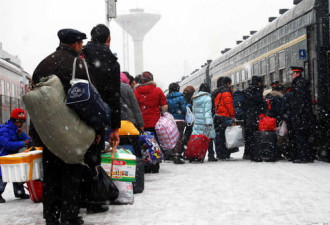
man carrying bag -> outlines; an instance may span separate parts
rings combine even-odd
[[[37,132],[32,126],[30,133],[36,146],[43,146],[44,191],[43,210],[43,216],[46,220],[46,224],[59,224],[60,221],[63,224],[83,224],[83,220],[79,217],[78,218],[80,199],[80,186],[82,177],[82,170],[83,166],[79,164],[67,164],[51,152],[41,141]],[[60,79],[66,94],[70,87],[70,83],[72,72],[72,67],[75,57],[79,56],[83,46],[83,39],[86,39],[86,34],[73,29],[61,29],[58,33],[60,44],[56,51],[47,57],[38,65],[33,74],[33,84],[39,83],[41,78],[55,74]],[[83,79],[87,79],[86,71],[83,66],[77,66],[76,77]],[[78,64],[83,63],[78,59]]]

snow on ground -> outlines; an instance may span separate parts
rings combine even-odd
[[[274,163],[258,163],[242,160],[242,150],[232,155],[236,161],[225,161],[198,163],[187,163],[183,165],[175,165],[169,162],[161,163],[160,174],[146,174],[145,189],[143,193],[135,195],[135,201],[134,205],[111,206],[109,211],[101,214],[87,215],[85,210],[81,210],[81,214],[84,218],[85,224],[94,225],[102,224],[121,225],[217,225],[324,225],[330,225],[330,164],[318,161],[313,164],[295,164],[285,161],[281,161]],[[0,204],[0,224],[44,224],[42,217],[42,204],[33,203],[29,200],[16,200],[12,191],[12,185],[8,185],[3,197],[8,201],[4,204]]]

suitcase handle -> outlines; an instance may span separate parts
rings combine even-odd
[[[24,153],[28,153],[29,152],[34,148],[36,150],[41,150],[42,152],[43,148],[44,147],[32,147],[28,148],[28,149],[24,151]]]

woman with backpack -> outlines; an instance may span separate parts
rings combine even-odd
[[[165,97],[167,97],[168,105],[168,112],[172,114],[175,120],[178,129],[180,134],[179,137],[178,141],[175,147],[172,151],[173,151],[174,158],[173,160],[175,164],[184,164],[184,162],[180,157],[182,153],[182,138],[185,125],[186,106],[186,102],[185,98],[183,94],[179,92],[180,87],[179,84],[175,83],[171,83],[169,86],[169,94]]]
[[[209,144],[208,153],[208,161],[217,161],[215,157],[214,156],[213,144],[213,140],[215,137],[215,133],[213,124],[212,113],[212,103],[211,99],[210,88],[208,84],[204,83],[202,83],[199,88],[199,92],[194,96],[192,98],[193,102],[192,106],[195,119],[193,127],[192,135],[198,135],[203,134],[210,138],[211,140]]]
[[[232,89],[231,88],[232,80],[228,77],[222,77],[217,80],[217,86],[219,88],[215,90],[212,95],[212,101],[213,107],[212,107],[214,115],[215,115],[214,120],[216,135],[216,142],[215,140],[216,147],[216,151],[218,159],[223,160],[229,160],[231,152],[226,146],[225,131],[227,127],[232,125],[235,121],[235,111],[233,103]]]

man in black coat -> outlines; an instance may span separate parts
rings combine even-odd
[[[44,174],[43,197],[43,216],[46,220],[46,224],[60,224],[60,219],[62,224],[83,224],[83,220],[78,217],[80,200],[80,187],[82,176],[82,170],[83,166],[79,164],[67,164],[51,152],[41,141],[38,134],[32,126],[30,134],[34,142],[37,146],[43,146],[43,168]],[[39,83],[41,78],[49,76],[54,74],[58,76],[62,83],[66,94],[70,86],[70,82],[72,75],[72,71],[74,59],[78,57],[83,47],[83,39],[87,39],[85,34],[73,29],[63,29],[58,32],[58,36],[60,40],[60,44],[56,51],[41,61],[35,70],[32,78],[33,84]],[[76,78],[87,79],[86,71],[81,60],[78,58],[77,63]]]
[[[92,81],[94,85],[97,89],[101,96],[104,102],[106,102],[111,108],[111,127],[112,131],[110,135],[110,139],[114,141],[119,141],[118,130],[120,127],[121,114],[120,93],[120,66],[117,61],[117,57],[112,53],[109,47],[111,39],[110,35],[110,31],[108,27],[102,24],[100,24],[92,29],[91,33],[92,39],[83,49],[82,53],[85,57],[89,67]]]
[[[289,117],[291,131],[292,131],[292,143],[295,150],[294,163],[309,163],[313,162],[315,157],[312,146],[314,138],[313,137],[313,133],[315,121],[312,109],[312,105],[311,92],[309,88],[310,83],[302,77],[303,68],[299,67],[291,67],[292,85],[292,89],[290,98],[286,99],[288,106],[291,110],[289,115],[285,115]]]
[[[85,57],[88,64],[92,82],[100,94],[104,102],[110,106],[111,110],[111,132],[109,137],[106,137],[105,130],[96,132],[101,134],[101,140],[99,145],[94,145],[94,147],[89,149],[85,155],[85,163],[90,167],[84,169],[84,180],[82,192],[84,199],[87,203],[87,213],[95,213],[107,211],[109,207],[96,204],[93,204],[93,199],[90,199],[89,194],[93,180],[92,177],[96,175],[94,168],[101,164],[101,153],[104,148],[104,141],[106,140],[110,142],[114,141],[119,143],[119,138],[118,131],[120,127],[121,118],[120,89],[120,66],[115,55],[111,51],[109,47],[110,45],[110,31],[108,27],[100,23],[91,30],[92,40],[85,45],[82,54]]]
[[[262,77],[258,76],[253,76],[252,81],[249,87],[244,90],[245,102],[246,111],[244,123],[245,127],[245,148],[244,152],[243,159],[249,159],[254,160],[253,153],[253,149],[255,148],[254,141],[254,134],[258,129],[258,116],[266,109],[265,104],[263,97],[263,92],[264,88],[263,81]]]

